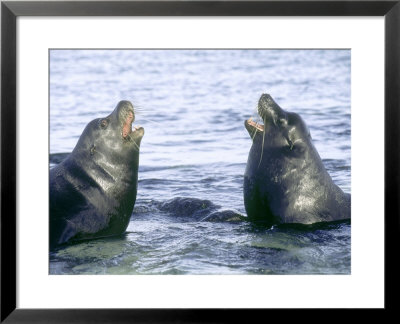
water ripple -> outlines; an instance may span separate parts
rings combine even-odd
[[[50,255],[50,273],[61,274],[350,274],[351,246],[350,224],[336,224],[331,227],[285,227],[265,228],[247,222],[243,202],[243,177],[251,141],[243,125],[244,120],[255,114],[258,99],[263,92],[269,92],[283,108],[300,114],[309,127],[313,140],[326,168],[336,183],[349,193],[351,188],[351,96],[350,50],[50,50],[50,168],[68,157],[87,122],[112,112],[119,99],[131,100],[137,109],[136,123],[145,127],[145,134],[141,146],[138,192],[135,208],[126,234],[120,237],[95,240],[65,247]]]

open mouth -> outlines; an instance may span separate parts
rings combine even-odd
[[[132,133],[132,124],[134,119],[134,115],[132,111],[129,111],[126,118],[124,123],[123,125],[122,134],[123,138],[125,138],[130,134]],[[135,128],[136,130],[136,127]]]
[[[134,116],[133,112],[129,111],[126,118],[122,128],[122,135],[125,140],[132,140],[131,135],[137,131],[140,133],[140,132],[144,128],[138,125],[138,126],[133,125],[134,117]],[[132,128],[133,126],[133,130]]]
[[[264,125],[258,123],[254,121],[253,122],[252,116],[251,118],[247,120],[247,123],[251,126],[258,130],[258,131],[263,132],[264,130]]]

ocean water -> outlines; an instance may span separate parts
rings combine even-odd
[[[299,113],[308,125],[315,145],[333,181],[348,193],[351,188],[351,50],[51,50],[49,55],[50,67],[50,168],[60,162],[74,147],[86,124],[93,119],[108,115],[120,100],[130,100],[136,108],[136,124],[145,127],[145,134],[141,144],[138,191],[135,207],[126,233],[117,237],[94,240],[66,246],[50,253],[49,274],[351,274],[351,226],[349,221],[311,226],[280,226],[265,228],[240,219],[234,215],[246,215],[243,200],[243,175],[252,141],[244,127],[244,120],[256,115],[257,102],[262,93],[269,93],[283,109]]]

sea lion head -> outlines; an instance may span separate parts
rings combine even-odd
[[[282,152],[301,152],[304,147],[310,144],[311,137],[310,132],[305,123],[299,115],[295,113],[285,111],[277,104],[269,94],[263,94],[260,98],[258,104],[258,113],[263,121],[263,125],[252,120],[252,118],[245,121],[245,126],[249,134],[253,141],[253,145],[256,145],[265,150],[266,149],[282,150]]]
[[[80,138],[74,150],[74,155],[78,155],[97,164],[112,165],[130,165],[138,163],[140,144],[144,134],[144,127],[135,127],[132,131],[132,125],[135,120],[135,115],[134,108],[131,102],[124,100],[119,102],[111,114],[103,118],[98,118],[93,120],[87,125]]]

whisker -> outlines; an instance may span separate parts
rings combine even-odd
[[[144,114],[150,113],[154,115],[154,110],[150,110],[146,108],[142,109],[136,109],[138,110],[134,109],[134,111],[135,113],[143,115]]]
[[[141,108],[136,108],[135,106],[134,111],[135,112],[142,112],[146,110]]]
[[[140,151],[140,147],[133,141],[133,143],[136,147],[138,150],[139,151]]]
[[[264,124],[263,137],[262,143],[262,147],[260,159],[259,163],[257,168],[259,168],[262,160],[263,154],[264,145],[265,137],[265,132],[266,122],[267,121],[263,120]]]
[[[260,116],[258,114],[258,105],[256,105],[253,111],[253,112],[256,116]]]
[[[139,104],[134,104],[134,110],[143,110],[147,109],[145,108],[141,105],[140,104],[138,105]]]
[[[162,124],[158,122],[157,122],[147,119],[141,117],[140,119],[147,121],[151,123],[153,123],[159,126],[162,126]]]
[[[153,111],[156,109],[149,107],[139,107],[138,110],[143,111]]]
[[[254,132],[252,136],[252,139],[253,141],[257,133],[257,129],[254,129]]]
[[[141,116],[147,113],[149,112],[144,109],[143,110],[139,109],[138,110],[134,109],[134,113],[137,115],[140,115]]]

